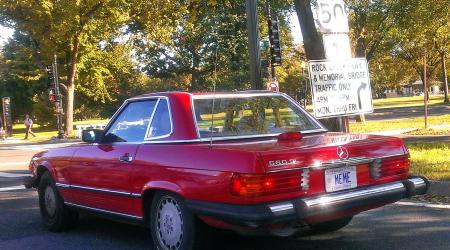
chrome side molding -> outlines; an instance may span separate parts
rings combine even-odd
[[[120,191],[107,189],[88,187],[86,186],[74,185],[62,183],[55,183],[55,184],[58,188],[73,189],[77,189],[87,191],[97,192],[101,193],[105,193],[114,195],[118,195],[123,196],[135,198],[141,198],[142,195],[139,193],[135,193]]]

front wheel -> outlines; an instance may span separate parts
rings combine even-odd
[[[45,172],[42,176],[38,187],[39,203],[41,216],[46,227],[51,231],[62,231],[69,228],[75,224],[78,219],[78,213],[72,210],[64,204],[63,198],[60,195],[57,189],[54,181],[49,173]]]
[[[150,225],[151,233],[155,247],[159,250],[185,250],[192,249],[194,245],[195,229],[195,221],[193,216],[187,209],[182,199],[177,196],[176,195],[164,192],[157,192],[153,198],[151,206],[150,217]]]

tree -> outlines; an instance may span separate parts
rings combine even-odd
[[[62,0],[58,1],[44,0],[34,1],[30,0],[22,1],[5,0],[0,3],[0,15],[2,24],[15,28],[28,35],[31,41],[33,49],[32,53],[35,64],[44,71],[45,63],[50,64],[53,54],[59,55],[59,57],[64,58],[66,81],[62,86],[66,92],[66,133],[71,135],[73,128],[74,93],[76,88],[77,68],[80,58],[92,51],[97,49],[101,41],[116,35],[129,19],[130,2],[126,1],[106,1],[86,0],[82,1]]]

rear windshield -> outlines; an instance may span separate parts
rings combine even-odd
[[[277,95],[269,96],[242,96],[236,95],[228,97],[216,97],[214,103],[214,113],[212,110],[213,102],[212,98],[199,97],[194,100],[194,108],[198,126],[199,132],[201,138],[214,137],[244,136],[255,136],[272,135],[294,131],[303,131],[321,129],[320,125],[310,116],[288,99],[282,96]]]

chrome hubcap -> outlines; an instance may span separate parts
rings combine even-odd
[[[164,196],[159,202],[157,208],[157,216],[156,223],[158,240],[162,246],[166,249],[174,250],[180,248],[183,236],[183,222],[180,208],[176,200],[169,196]]]
[[[56,199],[55,194],[51,186],[47,186],[44,193],[44,198],[46,210],[47,214],[51,217],[52,217],[55,215],[56,209]]]

